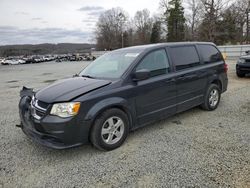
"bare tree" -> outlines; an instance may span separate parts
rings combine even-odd
[[[186,18],[187,16],[187,22],[190,28],[191,34],[191,40],[197,40],[197,30],[199,25],[201,21],[201,17],[203,10],[203,8],[200,0],[187,0],[187,8],[188,12]]]
[[[242,43],[248,39],[247,35],[249,35],[249,22],[248,17],[250,9],[250,1],[248,0],[237,0],[230,8],[234,10],[235,14],[235,15],[237,26],[239,29],[240,30],[238,38],[239,38],[240,43]],[[244,29],[246,26],[246,31],[244,31]]]
[[[169,0],[161,0],[159,4],[160,8],[160,9],[164,11],[168,9],[168,6]]]
[[[146,9],[145,9],[141,11],[137,11],[134,17],[134,24],[136,28],[137,38],[137,43],[140,44],[146,44],[150,42],[151,33],[152,29],[152,18],[150,16],[150,11]]]
[[[101,14],[97,23],[96,29],[97,47],[101,49],[109,49],[107,50],[121,48],[122,46],[123,35],[124,29],[127,25],[125,24],[128,19],[128,15],[127,14],[123,9],[119,8],[113,8],[111,9],[106,11],[102,14]]]
[[[227,8],[231,1],[219,0],[200,0],[203,6],[204,13],[203,18],[203,22],[200,29],[201,31],[201,35],[200,37],[204,40],[213,41],[211,42],[216,42],[216,37],[218,34],[216,31],[216,27],[219,19],[222,14],[223,10],[224,10]]]
[[[167,19],[169,15],[169,1],[171,0],[160,0],[159,7],[160,5],[159,9],[160,7],[160,14],[162,15],[161,18],[162,26],[162,30],[165,35],[165,39],[167,42],[167,38],[166,37],[168,32],[168,28]]]
[[[184,40],[201,40],[214,42],[219,44],[230,43],[235,44],[239,42],[244,43],[249,41],[250,37],[249,19],[250,9],[250,0],[183,0],[186,4],[183,6],[182,0],[179,1],[185,9],[186,21],[184,25],[185,29],[186,30],[181,32],[186,34]],[[96,35],[97,47],[100,49],[115,49],[128,46],[140,44],[146,44],[152,42],[158,42],[167,40],[166,36],[170,33],[171,29],[169,29],[171,24],[169,21],[169,16],[176,16],[176,11],[171,9],[171,4],[172,0],[160,0],[160,10],[155,18],[151,18],[149,10],[145,9],[140,11],[137,11],[133,19],[129,20],[126,12],[120,8],[114,8],[107,11],[100,15],[96,28]],[[176,31],[180,32],[180,29],[176,29]]]

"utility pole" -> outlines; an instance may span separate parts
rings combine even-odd
[[[121,35],[122,37],[122,48],[124,48],[124,36],[123,31]]]
[[[122,44],[122,48],[124,48],[124,25],[126,21],[125,15],[121,13],[119,14],[119,18],[121,21],[121,30]]]
[[[247,14],[246,17],[247,15],[246,23],[247,21],[246,26],[246,42],[248,45],[249,35],[249,9],[247,9]]]

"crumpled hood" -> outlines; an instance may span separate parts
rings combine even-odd
[[[104,80],[92,79],[81,77],[76,77],[74,78],[66,79],[56,82],[53,84],[38,91],[35,95],[36,99],[48,103],[61,102],[65,101],[69,101],[77,97],[89,92],[105,86],[111,83],[111,81]]]

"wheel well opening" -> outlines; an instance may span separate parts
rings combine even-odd
[[[221,91],[222,91],[222,84],[220,80],[215,80],[211,83],[214,84],[218,85]]]
[[[115,105],[110,107],[109,107],[106,109],[105,110],[112,108],[116,108],[124,112],[127,116],[129,120],[129,127],[131,130],[132,126],[132,117],[128,110],[123,107],[124,106]]]

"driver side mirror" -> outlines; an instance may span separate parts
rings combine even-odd
[[[137,71],[133,74],[133,75],[132,77],[133,81],[138,81],[145,80],[149,78],[150,78],[150,71],[146,69],[142,69]]]

